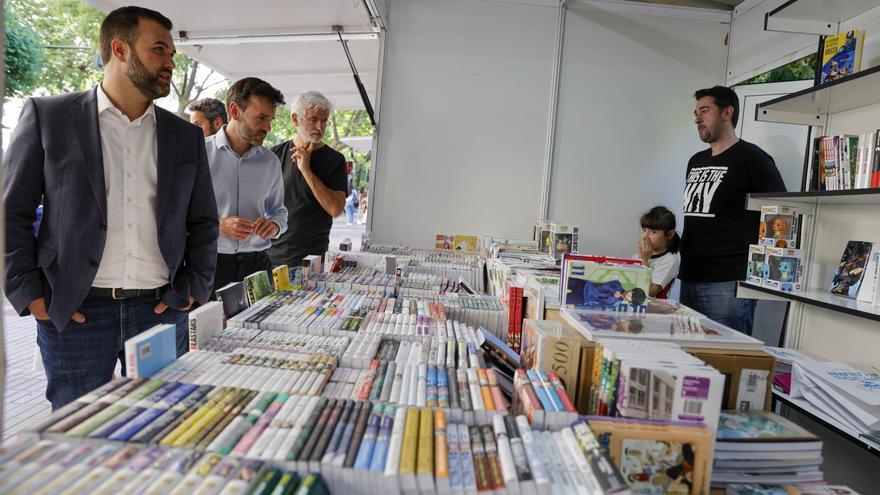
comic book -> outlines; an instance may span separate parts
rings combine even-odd
[[[832,280],[830,292],[847,297],[854,298],[857,296],[874,243],[862,241],[851,241],[847,243],[836,272]]]
[[[709,478],[711,473],[713,434],[706,426],[674,422],[656,422],[618,418],[586,417],[587,421],[601,446],[606,448],[611,459],[628,482],[633,493],[656,495],[674,493],[709,494]]]
[[[589,310],[567,310],[562,313],[564,319],[592,341],[609,338],[674,342],[686,347],[745,349],[761,349],[762,342],[703,316],[651,314],[631,314]]]
[[[651,268],[642,266],[591,262],[574,257],[566,256],[564,277],[562,287],[562,305],[564,309],[591,310],[634,313],[644,313],[647,309],[647,299],[651,278]]]
[[[478,245],[478,240],[476,236],[470,235],[466,235],[456,234],[453,239],[453,245],[452,250],[458,250],[468,252],[476,252]]]
[[[435,249],[441,249],[448,250],[452,249],[454,239],[453,235],[438,233],[435,237]]]
[[[824,37],[821,53],[821,66],[820,85],[854,74],[860,70],[862,49],[864,42],[864,31],[854,30]]]
[[[245,277],[243,282],[248,300],[251,306],[255,303],[272,292],[268,272],[261,270]]]

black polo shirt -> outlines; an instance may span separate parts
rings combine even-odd
[[[328,249],[330,232],[333,219],[322,207],[309,187],[294,160],[290,149],[293,141],[289,140],[270,149],[280,158],[284,185],[284,203],[288,211],[288,230],[273,242],[268,254],[273,264],[280,265],[298,266],[303,257],[310,254],[323,255]],[[347,188],[347,176],[344,155],[326,145],[312,152],[310,162],[313,173],[328,188],[345,193]]]

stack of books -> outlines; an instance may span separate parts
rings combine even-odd
[[[746,412],[722,411],[716,438],[712,484],[720,487],[733,483],[747,483],[770,484],[823,482],[823,475],[820,469],[822,461],[822,441],[811,433],[777,414],[766,411],[752,411]]]
[[[656,420],[671,420],[705,424],[713,431],[718,427],[718,417],[724,392],[725,377],[715,369],[683,350],[675,344],[612,339],[596,342],[594,353],[592,379],[590,392],[589,413],[593,415]]]

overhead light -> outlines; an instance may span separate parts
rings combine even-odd
[[[297,33],[248,35],[223,34],[207,35],[209,34],[197,35],[193,33],[189,34],[185,31],[179,31],[175,41],[176,46],[237,45],[241,44],[307,42],[326,41],[339,41],[339,33],[335,32],[311,33]],[[378,33],[372,32],[347,32],[342,34],[342,38],[347,41],[378,40]]]

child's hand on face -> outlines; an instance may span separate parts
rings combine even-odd
[[[650,243],[646,234],[643,234],[641,238],[638,243],[638,249],[639,257],[646,266],[648,262],[653,254],[653,248]]]

